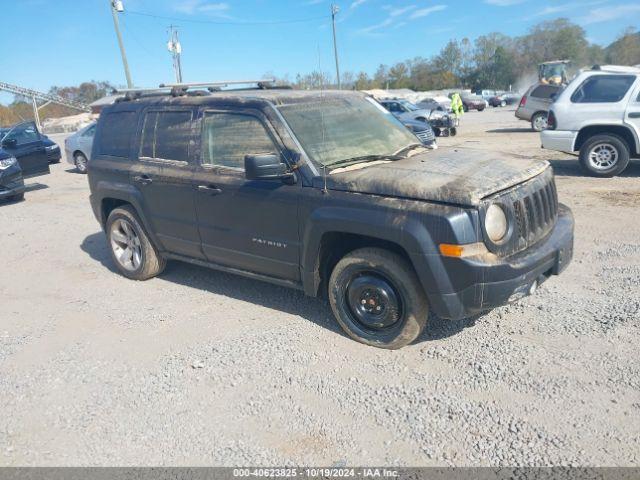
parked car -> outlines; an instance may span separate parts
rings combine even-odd
[[[48,135],[41,134],[47,155],[48,160],[50,164],[58,164],[61,160],[61,151],[60,147],[47,136]]]
[[[437,111],[448,112],[450,108],[450,101],[449,103],[449,107],[445,107],[442,103],[433,98],[424,98],[415,104],[418,108],[431,111]]]
[[[559,95],[549,111],[547,128],[541,135],[543,148],[567,152],[579,152],[579,163],[585,171],[594,176],[601,177],[610,177],[620,174],[628,165],[631,157],[640,157],[640,68],[609,66],[580,73]]]
[[[41,137],[44,144],[48,159],[50,164],[60,163],[61,158],[61,151],[58,145],[54,142],[45,134],[40,134]],[[13,127],[4,127],[0,129],[0,140],[10,131]]]
[[[33,122],[24,122],[9,129],[0,140],[0,199],[7,199],[18,200],[24,197],[25,188],[24,179],[49,173],[49,161],[42,136]]]
[[[93,140],[95,133],[96,123],[94,122],[78,131],[65,139],[65,150],[67,162],[75,166],[78,173],[86,174],[88,162],[91,156],[91,152],[93,144]]]
[[[488,105],[486,101],[481,97],[476,95],[462,94],[461,98],[463,105],[464,111],[467,112],[471,110],[476,110],[482,112]]]
[[[415,135],[419,139],[421,143],[429,148],[435,149],[437,148],[436,137],[434,130],[428,122],[419,121],[415,120],[402,120],[401,123]]]
[[[533,130],[539,132],[547,128],[547,118],[549,109],[560,89],[560,86],[544,84],[535,84],[528,89],[521,99],[520,103],[515,113],[516,118],[530,122]]]
[[[407,100],[401,99],[382,99],[379,103],[401,121],[410,120],[416,120],[426,122],[431,114],[431,110],[420,108]]]
[[[119,272],[133,280],[146,280],[161,273],[168,259],[177,259],[298,289],[311,296],[326,294],[336,319],[348,335],[361,342],[381,348],[399,348],[413,341],[424,330],[430,309],[443,318],[464,318],[530,294],[546,279],[563,271],[572,258],[573,222],[570,210],[557,201],[553,172],[547,162],[465,149],[427,151],[404,126],[389,117],[378,103],[358,92],[306,91],[248,89],[173,95],[128,94],[125,100],[104,108],[98,121],[88,174],[93,212],[106,233],[110,255]]]

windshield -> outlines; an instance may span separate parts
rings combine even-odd
[[[357,96],[335,96],[321,99],[315,99],[300,103],[278,106],[278,108],[312,161],[320,165],[329,166],[349,160],[370,156],[391,156],[410,145],[418,143],[418,139],[381,106],[371,99]]]
[[[399,102],[409,110],[411,111],[415,111],[419,110],[419,108],[410,102],[405,100],[403,100]]]

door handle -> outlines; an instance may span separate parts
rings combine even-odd
[[[199,191],[210,194],[211,195],[218,195],[222,193],[222,190],[212,185],[199,185],[198,188]]]
[[[143,185],[147,185],[152,183],[153,181],[154,180],[150,177],[146,175],[142,175],[140,176],[136,176],[134,177],[134,181]]]
[[[640,118],[640,112],[632,112],[628,114],[629,118]]]

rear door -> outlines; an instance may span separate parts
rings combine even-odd
[[[31,122],[25,122],[14,127],[2,140],[3,148],[11,155],[17,158],[23,172],[23,177],[29,177],[46,174],[50,173],[48,159],[44,143],[35,123]]]
[[[137,160],[131,167],[131,183],[141,194],[143,211],[163,249],[171,253],[198,258],[203,258],[195,213],[192,179],[194,168],[190,158],[193,151],[194,141],[193,124],[194,110],[189,107],[179,107],[168,109],[154,109],[153,107],[146,110],[143,115]]]

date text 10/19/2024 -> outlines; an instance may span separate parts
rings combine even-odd
[[[232,476],[240,478],[254,477],[275,478],[380,478],[396,478],[399,474],[397,470],[384,468],[234,468]]]

